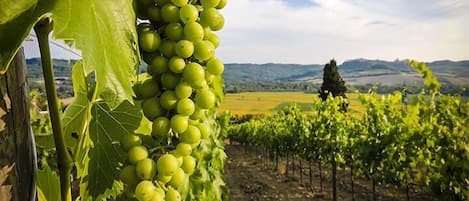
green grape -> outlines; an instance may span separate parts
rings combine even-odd
[[[151,181],[144,180],[144,181],[139,182],[137,186],[136,185],[135,194],[136,198],[140,201],[150,201],[152,198],[155,192],[156,188]]]
[[[176,95],[179,99],[188,98],[191,96],[192,92],[192,87],[188,84],[185,82],[181,82],[176,86],[175,91]]]
[[[161,54],[161,53],[157,51],[155,52],[149,53],[145,52],[141,52],[142,56],[143,59],[145,63],[150,64],[152,63],[153,59]]]
[[[223,20],[223,16],[221,15],[219,11],[214,8],[208,8],[210,9],[205,9],[201,12],[200,17],[200,23],[205,27],[209,27],[213,29],[213,28]]]
[[[205,34],[205,39],[213,44],[216,49],[219,46],[220,42],[220,41],[217,35],[211,32],[207,33],[209,34]]]
[[[143,146],[133,146],[128,152],[128,158],[130,163],[132,164],[136,164],[137,162],[142,160],[148,157],[148,153],[147,149]]]
[[[179,165],[176,157],[171,154],[164,154],[158,159],[157,164],[157,169],[159,174],[163,176],[171,176],[179,169]]]
[[[169,72],[165,73],[163,73],[161,77],[161,82],[163,87],[167,89],[173,90],[177,86],[180,81],[180,77],[173,73]]]
[[[211,58],[214,54],[215,50],[215,48],[211,42],[203,40],[202,40],[194,43],[194,54],[195,58],[202,61],[206,61]]]
[[[150,120],[152,120],[158,117],[163,116],[165,112],[163,108],[162,108],[160,104],[160,100],[157,98],[149,98],[151,99],[147,99],[142,102],[142,109],[145,116],[147,118]]]
[[[169,187],[166,193],[165,200],[166,201],[181,201],[181,197],[178,191],[174,189],[171,187]]]
[[[194,112],[190,117],[191,119],[196,120],[203,119],[205,116],[205,110],[198,107],[197,108],[197,104],[196,103],[196,108]]]
[[[195,110],[195,105],[193,101],[187,98],[183,98],[185,99],[180,99],[177,103],[176,109],[177,113],[178,113],[185,116],[190,116]]]
[[[209,125],[205,123],[201,123],[196,126],[199,128],[201,134],[201,138],[204,139],[208,139],[210,136],[211,129]]]
[[[158,84],[154,80],[150,79],[145,79],[147,80],[143,81],[139,88],[139,92],[142,98],[149,98],[154,97],[160,94],[161,93]]]
[[[142,143],[142,141],[140,137],[136,135],[132,134],[126,134],[121,138],[120,142],[123,149],[126,150],[126,151],[135,146],[141,145]]]
[[[158,22],[162,21],[161,12],[160,8],[154,5],[149,5],[149,7],[147,9],[147,15],[148,19],[153,21]]]
[[[163,21],[170,23],[178,22],[179,20],[179,8],[176,6],[170,3],[166,4],[161,8],[161,14]]]
[[[196,144],[200,143],[201,138],[201,134],[199,129],[195,126],[189,125],[185,132],[180,135],[180,138],[182,142],[189,144]]]
[[[191,154],[192,152],[192,148],[190,144],[183,143],[179,143],[176,147],[176,152],[182,156],[187,156]]]
[[[186,116],[179,115],[175,115],[171,118],[170,123],[171,127],[174,132],[178,133],[182,133],[186,131],[188,127],[188,117]]]
[[[211,84],[212,83],[216,76],[208,72],[205,74],[205,80],[207,84]],[[204,86],[203,88],[205,88]]]
[[[149,74],[154,76],[156,75],[160,75],[168,71],[168,59],[165,57],[161,56],[157,56],[152,60],[151,65],[148,66],[147,71]]]
[[[204,89],[198,91],[195,98],[195,102],[197,106],[203,109],[209,109],[215,106],[216,98],[212,91],[211,91],[208,89]]]
[[[172,178],[169,183],[169,184],[175,188],[179,188],[180,187],[183,185],[185,181],[187,176],[184,171],[180,168],[179,168],[172,177]]]
[[[226,5],[227,4],[227,0],[220,0],[218,4],[215,8],[219,9],[223,9]]]
[[[181,167],[184,171],[186,174],[190,175],[195,171],[196,163],[196,159],[191,156],[184,156],[183,161],[183,163]]]
[[[176,158],[178,162],[178,167],[180,167],[182,165],[183,161],[183,156],[179,154],[176,150],[173,150],[169,153],[171,154],[176,157]]]
[[[190,85],[194,85],[203,80],[204,80],[205,76],[205,72],[202,66],[200,66],[200,64],[193,62],[187,64],[183,72],[183,76],[184,80],[190,84]]]
[[[186,38],[187,39],[193,42],[195,42],[204,38],[204,28],[198,23],[193,21],[191,22],[187,22],[184,27],[184,34]]]
[[[180,7],[187,5],[189,0],[171,0],[172,3],[177,6]]]
[[[136,167],[133,165],[130,165],[126,166],[120,171],[119,178],[123,183],[129,186],[135,186],[139,180],[139,179],[136,173]]]
[[[164,201],[164,191],[163,194],[156,193],[158,192],[156,190],[151,200],[149,201]]]
[[[214,24],[216,25],[210,27],[213,31],[217,31],[221,30],[224,26],[224,22],[225,23],[223,15],[220,15],[220,20],[219,18],[218,23]]]
[[[164,56],[169,58],[175,55],[176,54],[175,51],[176,42],[169,40],[163,40],[161,44],[160,50],[161,52]]]
[[[180,9],[180,18],[183,23],[194,22],[197,20],[198,16],[198,9],[194,6],[189,4],[184,6]]]
[[[174,91],[170,90],[166,90],[161,96],[160,99],[160,103],[162,107],[168,110],[176,108],[176,107],[178,100]]]
[[[137,30],[138,34],[139,34],[145,31],[152,31],[154,30],[153,26],[149,23],[140,23],[139,25],[138,23]]]
[[[184,29],[182,25],[178,23],[171,23],[167,25],[165,29],[165,33],[168,38],[172,40],[177,41],[181,40],[184,36]]]
[[[181,57],[173,56],[169,61],[169,66],[170,70],[174,73],[182,73],[184,69],[186,64],[184,60],[185,59],[179,58]]]
[[[171,176],[167,176],[160,174],[158,174],[157,177],[158,182],[160,182],[164,184],[168,183],[171,179],[173,177]]]
[[[212,74],[215,75],[221,75],[223,73],[224,69],[224,65],[222,61],[215,57],[213,57],[208,61],[207,66],[207,71]]]
[[[212,8],[218,5],[220,1],[221,0],[200,0],[201,4],[204,8]]]
[[[144,31],[140,33],[139,38],[139,43],[142,50],[146,52],[155,52],[159,47],[161,42],[161,38],[160,37],[156,32],[152,31]]]
[[[178,42],[177,42],[175,46],[175,53],[180,57],[184,58],[188,58],[193,55],[194,51],[194,44],[190,41],[186,40],[182,40]]]
[[[156,169],[156,164],[152,159],[146,158],[147,159],[140,160],[136,165],[136,173],[139,178],[145,180],[149,180],[153,178],[156,174],[157,168]]]
[[[167,137],[170,129],[170,122],[168,118],[164,117],[159,117],[153,121],[152,128],[152,136],[159,137]]]

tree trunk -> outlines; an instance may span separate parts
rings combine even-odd
[[[312,161],[310,160],[308,160],[309,174],[309,179],[310,189],[313,193],[314,191],[314,187],[312,181]]]
[[[336,183],[337,179],[336,170],[337,170],[335,158],[333,155],[331,163],[332,165],[332,180],[333,196],[333,201],[337,201],[337,187]]]
[[[354,180],[353,169],[353,165],[352,163],[350,170],[351,187],[352,195],[352,201],[355,201],[354,192],[355,194],[354,187]]]
[[[304,186],[303,185],[303,174],[302,163],[302,159],[300,156],[299,161],[299,169],[300,181],[300,185]]]
[[[28,87],[26,79],[26,64],[22,47],[16,55],[8,69],[4,75],[0,75],[0,162],[0,168],[14,165],[13,169],[10,173],[4,185],[11,185],[11,201],[31,201],[35,200],[36,190],[35,181],[36,157],[35,144],[34,139],[30,125],[29,100]],[[6,195],[0,195],[5,198]]]
[[[319,160],[319,171],[320,175],[319,173],[320,181],[320,189],[322,193],[323,190],[323,182],[322,173],[322,169],[321,160]]]

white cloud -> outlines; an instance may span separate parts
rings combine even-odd
[[[226,20],[225,29],[219,34],[222,41],[218,54],[227,62],[246,62],[261,63],[270,62],[293,63],[324,63],[333,58],[343,61],[347,59],[360,58],[374,58],[391,60],[397,58],[412,58],[426,61],[442,59],[452,59],[456,60],[469,59],[469,48],[465,47],[469,44],[469,28],[466,24],[469,20],[469,15],[461,10],[469,5],[468,1],[443,0],[439,1],[433,0],[428,1],[420,0],[413,1],[395,0],[374,1],[370,0],[314,0],[320,6],[298,7],[291,7],[279,0],[231,0],[223,12]]]

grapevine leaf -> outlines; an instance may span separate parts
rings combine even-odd
[[[38,197],[38,201],[47,201],[60,200],[60,193],[56,193],[61,191],[60,190],[60,183],[58,175],[48,167],[46,167],[42,170],[38,170],[37,173],[37,183],[38,189],[40,193],[37,194],[42,195]]]
[[[56,0],[24,0],[18,1],[4,0],[0,0],[0,39],[1,43],[0,54],[0,74],[5,73],[10,63],[20,47],[23,41],[29,34],[33,26],[38,20],[42,16],[48,12],[54,7]]]
[[[55,37],[67,40],[74,40],[75,47],[82,51],[83,64],[86,75],[94,71],[96,84],[96,97],[104,99],[112,109],[116,107],[124,100],[132,101],[133,92],[131,85],[131,79],[137,71],[139,60],[139,55],[136,41],[135,20],[136,20],[132,5],[132,1],[124,0],[102,0],[98,1],[90,0],[75,1],[71,0],[58,1],[53,11],[53,17],[55,20]]]
[[[92,117],[89,128],[90,146],[88,154],[88,162],[81,185],[81,191],[82,200],[101,200],[111,197],[115,197],[119,194],[123,187],[121,182],[117,181],[119,173],[118,168],[125,159],[125,153],[120,147],[118,142],[121,135],[133,133],[138,126],[142,118],[139,108],[134,106],[129,102],[125,101],[112,111],[104,102],[95,103],[91,109]]]

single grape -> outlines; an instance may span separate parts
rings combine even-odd
[[[205,34],[205,40],[206,40],[212,43],[216,49],[219,46],[220,42],[220,41],[217,35],[211,32],[207,33],[209,34]]]
[[[183,72],[183,76],[184,80],[190,84],[190,85],[194,85],[203,80],[204,80],[205,76],[205,72],[202,66],[200,66],[200,64],[193,62],[187,64]]]
[[[163,5],[163,7],[161,9],[161,14],[163,21],[170,23],[178,22],[179,20],[179,8],[173,4],[171,3],[170,3]]]
[[[166,90],[161,96],[160,99],[160,103],[162,107],[168,110],[176,108],[176,107],[178,100],[174,91],[170,90]]]
[[[227,0],[220,0],[217,6],[215,7],[218,9],[223,9],[226,5],[227,4]]]
[[[160,182],[164,184],[168,183],[170,181],[172,177],[173,176],[165,176],[161,174],[158,174],[157,177],[158,182]]]
[[[141,97],[144,98],[149,98],[154,97],[160,94],[160,89],[157,83],[152,79],[145,79],[147,80],[143,81],[139,88]]]
[[[176,42],[175,42],[171,40],[163,40],[161,44],[160,50],[161,52],[164,56],[169,58],[175,55],[176,54],[175,51]]]
[[[197,20],[198,16],[198,9],[193,5],[188,4],[188,5],[183,6],[180,10],[180,18],[183,23],[193,22]]]
[[[136,164],[137,162],[142,160],[148,157],[148,153],[147,149],[143,146],[134,146],[136,147],[132,147],[128,152],[128,158],[130,163],[132,164]]]
[[[159,117],[153,121],[152,130],[152,135],[156,137],[165,137],[168,135],[170,128],[170,122],[168,118],[164,117]]]
[[[180,140],[185,143],[190,144],[196,144],[200,143],[201,138],[201,134],[199,129],[195,126],[189,125],[185,132],[181,134],[180,135]]]
[[[142,104],[142,109],[145,116],[147,118],[150,120],[152,120],[158,117],[163,116],[165,112],[163,108],[162,108],[160,104],[160,100],[157,98],[151,98],[144,100]]]
[[[170,123],[171,127],[174,132],[178,133],[182,133],[186,131],[188,127],[188,117],[186,116],[179,115],[175,115],[171,118]]]
[[[211,84],[215,78],[216,76],[208,72],[206,72],[205,76],[205,80],[207,84]],[[205,88],[207,87],[203,87],[201,88]]]
[[[204,139],[208,139],[210,136],[211,129],[209,125],[205,123],[201,123],[196,126],[199,128],[201,134],[201,138]]]
[[[181,82],[176,86],[175,91],[176,95],[179,99],[188,98],[191,96],[192,92],[192,87],[188,84],[185,82]]]
[[[176,158],[176,157],[171,154],[164,154],[158,159],[157,164],[157,168],[159,175],[166,176],[172,176],[178,170],[179,166],[178,162]]]
[[[136,167],[133,165],[130,165],[126,166],[120,171],[119,178],[123,183],[129,186],[135,186],[139,180],[139,179],[136,173]]]
[[[184,171],[180,168],[178,168],[170,181],[169,184],[175,188],[177,188],[181,187],[184,183],[186,179],[187,176]]]
[[[220,15],[220,20],[218,20],[218,21],[215,25],[210,27],[213,31],[217,31],[221,30],[224,26],[225,21],[223,15]]]
[[[181,197],[178,191],[171,187],[170,186],[166,193],[165,200],[166,201],[181,201]]]
[[[141,145],[142,143],[142,141],[140,137],[136,135],[132,134],[126,134],[121,138],[120,142],[123,149],[126,150],[126,151],[135,146]]]
[[[160,75],[168,71],[168,59],[165,57],[161,56],[157,56],[152,60],[151,65],[148,66],[147,71],[149,74],[154,76],[156,75]]]
[[[173,56],[169,61],[169,66],[170,70],[174,73],[182,73],[184,69],[186,64],[184,60],[185,59],[179,58],[181,57]]]
[[[158,22],[162,21],[161,12],[160,8],[154,5],[149,5],[147,9],[147,15],[148,19],[153,21]]]
[[[195,110],[195,105],[193,101],[187,98],[183,98],[185,99],[180,99],[177,103],[176,109],[179,114],[186,116],[190,116]]]
[[[204,89],[198,91],[195,98],[195,102],[197,106],[203,109],[209,109],[215,106],[216,98],[212,91],[211,91],[208,89]]]
[[[183,143],[179,143],[176,147],[176,152],[182,156],[187,156],[191,154],[192,150],[192,148],[190,144]]]
[[[159,47],[161,42],[161,38],[160,37],[156,32],[152,31],[144,31],[140,33],[139,38],[139,43],[142,50],[146,52],[155,52]]]
[[[175,46],[175,52],[179,57],[184,58],[188,58],[193,55],[194,51],[194,44],[190,41],[186,40],[182,40],[178,42],[177,42]]]
[[[177,86],[180,81],[180,77],[177,75],[173,73],[169,72],[165,73],[163,73],[161,77],[161,82],[163,87],[167,89],[173,90]]]
[[[190,117],[192,120],[196,120],[203,119],[205,116],[205,112],[207,111],[198,107],[197,108],[197,104],[196,104],[196,108],[194,112]]]
[[[200,15],[200,23],[205,27],[209,27],[213,29],[213,28],[223,20],[224,20],[222,15],[221,15],[219,11],[214,8],[209,8],[203,10]]]
[[[183,161],[183,156],[179,154],[176,150],[172,150],[171,152],[170,150],[170,154],[171,154],[176,157],[176,158],[178,162],[178,167],[180,167],[182,165]]]
[[[184,171],[186,174],[190,175],[195,171],[196,163],[196,159],[191,156],[184,156],[183,161],[183,163],[181,167]]]
[[[139,182],[137,186],[136,185],[135,194],[136,198],[140,201],[149,201],[152,199],[153,195],[155,192],[156,188],[151,181],[144,180],[144,181]]]
[[[178,23],[171,23],[167,25],[165,29],[165,33],[168,38],[172,40],[177,41],[181,40],[184,36],[184,29],[182,25]]]
[[[215,52],[215,48],[211,42],[203,40],[201,40],[194,43],[194,57],[199,60],[203,61],[207,61],[209,59],[213,56]]]
[[[171,0],[172,3],[177,6],[180,7],[187,5],[189,0]]]
[[[222,61],[215,57],[213,57],[208,61],[207,66],[207,71],[212,74],[215,75],[221,75],[223,73],[224,69],[224,65]]]
[[[204,30],[201,24],[193,21],[191,22],[187,22],[184,27],[184,34],[186,38],[187,39],[193,42],[195,42],[204,38]]]
[[[156,174],[157,168],[156,169],[156,164],[152,159],[146,158],[147,159],[140,160],[136,165],[136,173],[139,178],[145,180],[149,180],[153,178]]]
[[[200,0],[201,4],[204,8],[212,8],[218,5],[220,1],[221,0]]]

